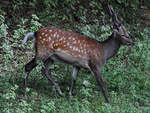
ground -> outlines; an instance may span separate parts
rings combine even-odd
[[[35,2],[34,0],[28,3],[27,1],[16,1],[10,2],[9,1],[0,7],[0,46],[0,109],[2,113],[28,113],[32,112],[37,113],[106,113],[149,113],[150,109],[150,65],[150,44],[149,15],[149,8],[145,5],[139,8],[138,12],[133,10],[132,15],[129,16],[129,10],[125,13],[119,9],[119,16],[130,33],[131,38],[135,41],[135,46],[131,47],[121,47],[117,55],[106,63],[102,70],[103,77],[111,104],[106,104],[103,96],[92,74],[87,70],[82,69],[79,74],[72,97],[68,98],[68,93],[71,83],[72,66],[56,63],[51,67],[53,76],[63,91],[64,97],[60,97],[57,93],[54,87],[41,72],[43,65],[40,61],[38,67],[31,72],[28,82],[28,87],[27,91],[28,95],[28,100],[25,99],[23,95],[23,80],[25,75],[24,66],[28,62],[34,57],[33,40],[30,40],[26,45],[20,45],[26,33],[37,30],[39,28],[45,26],[55,26],[55,27],[80,33],[98,40],[105,40],[111,33],[110,23],[111,23],[107,13],[100,5],[100,4],[93,1],[84,4],[84,1],[78,3],[74,3],[66,0],[60,7],[59,2],[50,2],[47,0]],[[85,79],[90,84],[86,87],[82,84]],[[112,5],[117,10],[119,7],[118,3]],[[136,16],[131,17],[135,13]]]

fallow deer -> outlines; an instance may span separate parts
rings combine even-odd
[[[74,67],[72,76],[72,80],[71,87],[69,93],[71,96],[75,82],[75,80],[78,74],[80,68],[82,68],[89,69],[93,74],[102,92],[107,103],[109,103],[109,100],[104,87],[104,83],[102,79],[102,75],[100,71],[105,62],[116,54],[119,49],[121,45],[133,45],[134,43],[130,38],[128,33],[124,25],[118,20],[116,12],[113,9],[110,5],[108,6],[111,17],[112,17],[113,25],[112,33],[106,40],[102,41],[98,41],[94,39],[75,33],[52,27],[46,27],[42,28],[35,32],[31,32],[26,35],[23,41],[23,45],[27,40],[30,36],[31,37],[35,39],[35,56],[30,62],[25,65],[25,70],[27,74],[24,79],[25,90],[24,93],[25,97],[27,96],[26,93],[27,81],[29,74],[33,68],[35,68],[37,65],[36,61],[41,59],[44,63],[43,73],[44,73],[49,81],[53,83],[57,90],[59,95],[62,95],[62,92],[59,86],[55,82],[51,75],[49,67],[55,62],[53,61],[57,61],[73,65]]]

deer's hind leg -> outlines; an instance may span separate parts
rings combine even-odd
[[[25,65],[25,70],[27,74],[25,75],[24,80],[24,94],[26,100],[27,98],[27,91],[26,93],[27,83],[28,77],[33,68],[35,68],[37,66],[36,59],[37,58],[33,58],[30,62]]]
[[[53,64],[53,60],[51,60],[50,58],[45,61],[44,62],[44,66],[45,66],[42,70],[44,74],[47,78],[55,87],[58,92],[59,95],[62,96],[62,92],[59,86],[60,85],[57,85],[55,81],[51,75],[51,70],[48,68]]]

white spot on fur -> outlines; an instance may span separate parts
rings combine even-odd
[[[76,39],[73,43],[74,44],[78,43],[77,42]]]
[[[64,43],[66,43],[65,39],[63,42]]]
[[[54,42],[55,41],[50,42],[53,44]]]
[[[55,46],[58,46],[58,43],[56,43]]]
[[[64,36],[61,38],[65,40],[65,37]]]
[[[51,42],[50,47],[53,48],[53,43],[52,44]]]
[[[49,34],[45,34],[45,37],[49,36],[47,35]]]
[[[56,49],[59,51],[61,51],[61,48]]]
[[[54,35],[52,36],[56,37],[57,33],[58,32],[54,33]]]
[[[78,51],[78,48],[76,48],[76,51]]]
[[[52,32],[52,30],[49,30],[49,32]]]
[[[42,36],[43,35],[46,33],[42,32]]]
[[[64,38],[60,38],[59,41],[62,41],[63,39]]]
[[[76,49],[74,46],[73,48],[74,52]]]
[[[68,46],[71,44],[67,43],[67,47]]]
[[[43,38],[43,41],[45,41],[45,38]]]
[[[42,44],[44,44],[44,41],[41,41]]]
[[[49,42],[51,39],[51,37],[49,37]]]
[[[69,47],[72,49],[72,46]]]
[[[59,34],[57,34],[57,38],[59,38]]]
[[[81,57],[80,53],[78,56]]]

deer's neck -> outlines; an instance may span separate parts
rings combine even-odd
[[[116,54],[120,47],[120,45],[119,41],[115,38],[113,37],[113,33],[110,37],[109,35],[109,38],[102,42],[104,50],[104,58],[107,60],[111,58]]]

